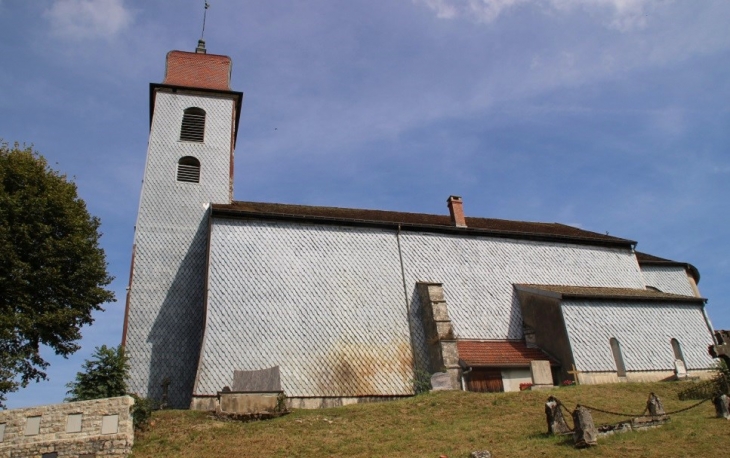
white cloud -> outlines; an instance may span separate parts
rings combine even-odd
[[[422,3],[436,12],[437,17],[445,19],[465,18],[482,23],[488,23],[492,22],[505,12],[522,4],[530,4],[540,7],[545,7],[549,10],[560,13],[568,12],[579,8],[597,16],[606,16],[604,23],[609,27],[623,31],[645,27],[647,20],[647,12],[656,5],[668,1],[656,0],[412,0],[416,3]]]
[[[50,21],[52,32],[56,35],[67,39],[78,40],[93,38],[112,38],[131,24],[133,18],[131,12],[124,4],[124,0],[56,0],[51,7],[44,12],[44,16]]]

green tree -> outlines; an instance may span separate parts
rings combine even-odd
[[[127,389],[125,381],[129,369],[128,358],[124,352],[124,348],[120,345],[115,348],[108,348],[105,344],[96,348],[91,360],[86,360],[83,366],[83,372],[77,372],[75,381],[68,384],[67,401],[79,401],[127,395]]]
[[[101,304],[115,300],[113,293],[105,288],[113,279],[108,275],[104,252],[99,246],[99,219],[89,215],[84,202],[77,195],[76,185],[64,175],[51,169],[44,158],[31,148],[0,142],[0,407],[6,394],[26,385],[30,382],[45,379],[48,365],[39,352],[42,345],[65,357],[79,349],[80,330],[83,325],[92,324],[92,311],[103,310]]]

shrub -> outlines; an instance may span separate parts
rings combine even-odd
[[[134,394],[129,395],[134,398],[135,404],[130,409],[131,413],[132,413],[134,429],[137,430],[143,431],[148,428],[153,411],[157,409],[157,402],[149,398],[144,398]]]
[[[414,371],[414,377],[412,381],[414,387],[414,391],[416,395],[420,394],[427,393],[432,389],[431,380],[431,375],[429,372],[419,368]]]

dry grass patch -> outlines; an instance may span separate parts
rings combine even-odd
[[[709,402],[687,412],[672,416],[672,421],[663,427],[647,431],[626,433],[600,439],[598,447],[590,450],[575,450],[569,438],[547,436],[543,402],[552,393],[571,409],[578,403],[615,411],[641,413],[650,392],[655,392],[662,400],[667,411],[688,407],[697,401],[678,401],[677,392],[688,385],[681,383],[586,386],[556,389],[549,392],[532,392],[485,394],[462,392],[438,392],[387,403],[365,404],[322,410],[298,410],[287,416],[267,421],[248,423],[220,422],[202,412],[182,411],[155,412],[153,427],[136,439],[133,457],[368,457],[467,457],[472,450],[487,449],[496,457],[572,457],[576,456],[625,457],[652,457],[715,456],[718,450],[730,450],[730,422],[714,418],[714,408]],[[616,422],[624,418],[597,413],[593,416],[596,424]]]

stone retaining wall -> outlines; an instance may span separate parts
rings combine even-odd
[[[85,458],[100,457],[125,457],[130,453],[134,438],[133,420],[129,410],[134,403],[134,399],[128,396],[119,397],[0,411],[0,458],[30,458],[81,457]]]

